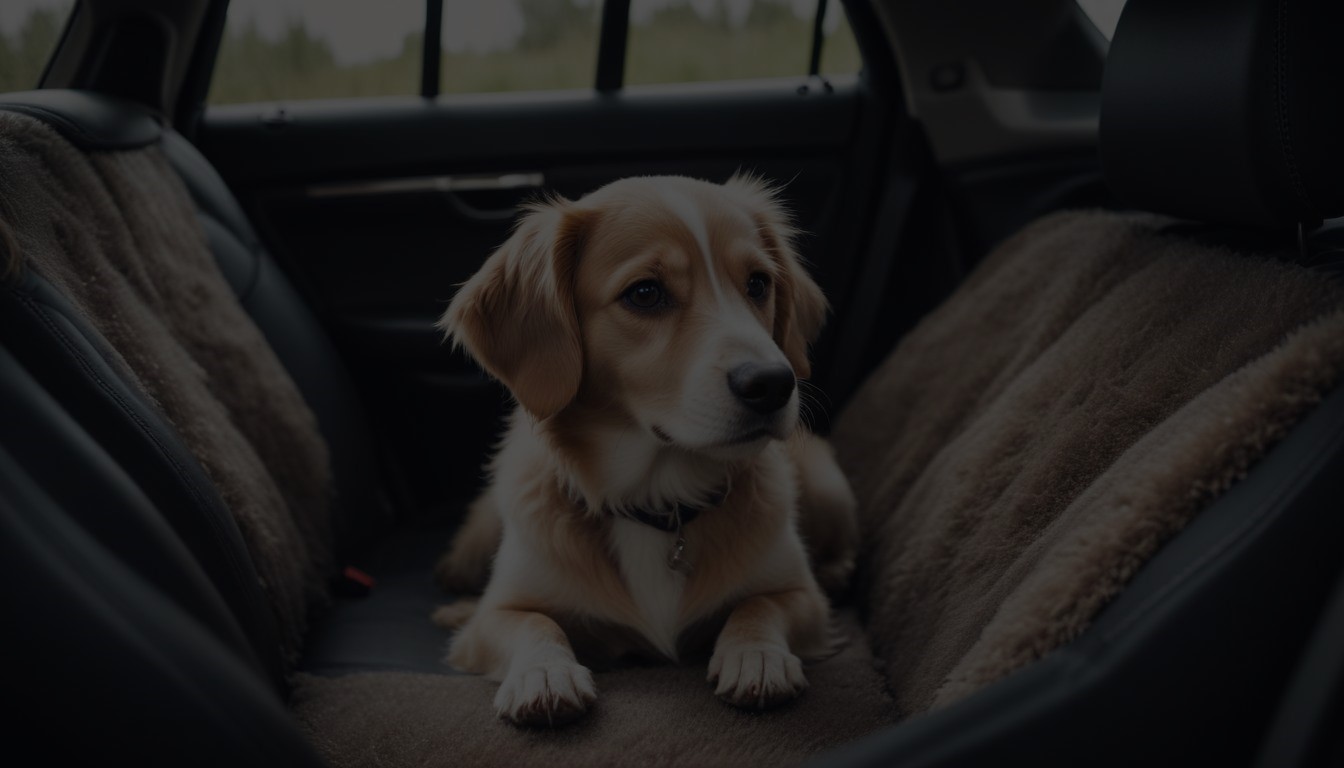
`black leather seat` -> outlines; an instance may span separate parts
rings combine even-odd
[[[226,279],[289,373],[314,412],[330,451],[335,490],[334,520],[338,563],[354,558],[393,524],[392,509],[380,482],[372,434],[349,375],[326,333],[261,245],[235,198],[209,163],[180,135],[163,127],[147,110],[121,100],[87,92],[50,90],[0,95],[0,109],[24,114],[47,122],[78,148],[88,151],[132,149],[158,144],[185,182],[199,208],[199,217],[209,245]],[[168,520],[215,586],[250,642],[251,654],[278,688],[284,686],[273,621],[256,586],[244,546],[228,510],[205,473],[158,411],[107,362],[115,356],[58,291],[38,275],[27,271],[0,292],[0,339],[20,362],[118,462]],[[123,553],[134,560],[141,552],[132,548]]]
[[[319,420],[322,433],[331,450],[332,474],[337,484],[335,520],[339,556],[354,557],[357,542],[372,540],[393,521],[393,510],[380,482],[372,432],[349,373],[324,329],[267,252],[241,208],[220,175],[190,143],[175,131],[163,130],[160,141],[163,151],[184,181],[197,205],[209,247],[245,309],[261,330]]]

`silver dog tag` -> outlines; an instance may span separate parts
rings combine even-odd
[[[691,564],[685,555],[686,540],[679,532],[676,539],[669,553],[667,561],[668,567],[677,572],[688,575],[692,569]]]

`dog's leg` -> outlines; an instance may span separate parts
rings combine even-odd
[[[787,447],[797,473],[799,490],[799,532],[807,549],[815,578],[826,593],[838,597],[846,591],[854,569],[858,538],[856,502],[847,480],[836,462],[832,449],[827,442],[805,430],[801,430],[789,439]]]
[[[488,490],[470,504],[466,519],[454,538],[449,551],[439,559],[435,567],[435,580],[439,587],[450,594],[481,594],[489,579],[492,559],[500,544],[502,536],[502,522],[494,502],[493,494]]]
[[[451,665],[464,671],[480,673],[502,682],[493,701],[497,715],[520,725],[558,725],[572,721],[585,713],[596,697],[596,689],[590,671],[578,663],[565,633],[555,621],[541,613],[495,608],[481,608],[454,639],[447,659]]]
[[[431,621],[443,628],[451,630],[456,630],[467,624],[475,613],[477,606],[477,600],[463,598],[446,605],[439,606],[430,614]]]
[[[716,684],[715,694],[735,706],[753,709],[764,709],[780,705],[794,699],[808,684],[797,652],[809,657],[823,655],[829,648],[827,624],[828,614],[824,599],[814,587],[749,597],[734,608],[718,638],[709,664],[708,681]]]

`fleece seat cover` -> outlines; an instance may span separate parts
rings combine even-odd
[[[1235,481],[1340,380],[1344,361],[1344,292],[1338,284],[1282,258],[1239,254],[1184,238],[1172,222],[1154,216],[1075,211],[1043,218],[997,248],[947,302],[919,323],[860,389],[838,419],[832,439],[859,501],[865,546],[859,578],[870,639],[902,716],[949,705],[1076,637],[1157,548]]]
[[[863,736],[891,722],[894,710],[853,618],[839,622],[848,638],[839,654],[807,667],[810,686],[800,699],[785,708],[766,712],[743,712],[717,700],[705,679],[707,659],[685,660],[682,664],[629,667],[593,673],[599,694],[595,708],[575,724],[554,730],[517,728],[498,719],[491,703],[498,684],[476,676],[384,671],[329,677],[299,675],[292,702],[320,753],[335,766],[494,766],[545,765],[600,766],[794,766],[812,754]]]
[[[115,352],[114,364],[155,403],[208,473],[234,516],[275,615],[287,658],[297,656],[309,608],[325,598],[329,540],[330,474],[327,448],[318,432],[316,420],[270,347],[238,302],[210,254],[188,193],[157,147],[83,154],[42,122],[20,115],[0,112],[0,228],[5,236],[4,275],[32,269],[61,291]]]

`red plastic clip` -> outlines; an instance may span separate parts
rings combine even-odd
[[[342,571],[337,587],[338,594],[349,597],[365,597],[371,592],[376,583],[375,578],[363,571],[352,566],[346,566]]]

